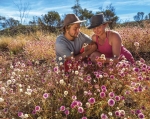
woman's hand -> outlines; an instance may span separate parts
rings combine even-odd
[[[105,63],[106,59],[104,54],[101,54],[101,56],[96,58],[95,60],[96,62],[100,62]]]

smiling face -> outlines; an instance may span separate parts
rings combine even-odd
[[[105,31],[106,25],[108,24],[103,24],[99,26],[98,26],[94,28],[93,27],[93,32],[97,35],[102,35]]]
[[[80,23],[77,23],[69,25],[66,29],[65,36],[66,36],[70,39],[72,40],[78,37],[78,36],[80,32]]]

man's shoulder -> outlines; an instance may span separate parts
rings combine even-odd
[[[56,40],[56,44],[58,42],[62,42],[66,41],[66,39],[63,34],[59,34],[61,35],[57,36]]]

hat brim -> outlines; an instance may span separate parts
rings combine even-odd
[[[71,23],[72,24],[85,22],[87,20],[82,20],[78,21]]]
[[[85,28],[90,29],[91,29],[99,26],[103,24],[110,23],[113,21],[105,21],[107,22],[103,22],[102,24],[90,25]]]
[[[72,24],[81,23],[87,21],[85,20],[80,20],[66,25],[64,26],[63,24],[62,29],[66,26]]]

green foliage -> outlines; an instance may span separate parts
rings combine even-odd
[[[72,7],[71,8],[73,11],[75,15],[79,17],[81,15],[80,10],[82,10],[82,9],[79,3],[79,0],[75,0],[75,5]]]
[[[17,25],[19,26],[15,26],[4,29],[0,31],[0,35],[7,36],[15,36],[21,34],[23,34],[30,35],[28,34],[33,33],[37,30],[36,26],[32,26],[22,25]]]
[[[5,29],[6,28],[14,27],[19,25],[19,21],[14,19],[15,18],[10,18],[6,19],[5,17],[0,16],[0,26]]]
[[[49,11],[51,12],[48,12],[48,14],[46,14],[40,18],[38,18],[38,24],[41,30],[47,30],[45,31],[55,32],[57,27],[60,27],[61,23],[61,20],[59,15],[58,12],[53,11]]]

